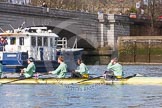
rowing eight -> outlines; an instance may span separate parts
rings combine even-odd
[[[24,79],[20,80],[15,78],[4,78],[0,79],[0,83],[3,84],[130,84],[139,85],[141,84],[148,85],[152,84],[150,85],[162,84],[162,77],[131,77],[133,78],[117,79],[113,80],[109,80],[102,78],[82,79],[84,78],[61,78],[63,79],[55,78],[40,78],[38,79],[34,78]]]

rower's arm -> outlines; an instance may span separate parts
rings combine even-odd
[[[88,73],[87,70],[88,72],[88,67],[87,69],[86,65],[82,64],[78,67],[80,68],[74,71],[81,73],[79,74]]]
[[[56,74],[60,72],[61,70],[61,63],[58,68],[56,70],[52,71],[52,74]]]
[[[112,67],[113,69],[113,65],[112,62],[110,62],[107,67],[107,68],[109,71]]]
[[[78,70],[74,70],[77,72],[81,73],[85,72],[85,67],[81,66],[80,67]]]
[[[28,68],[24,68],[24,72],[29,72],[33,65],[31,64],[30,64],[26,67]]]

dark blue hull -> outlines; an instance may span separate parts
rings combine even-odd
[[[26,68],[28,64],[27,65],[28,53],[24,52],[19,52],[17,53],[3,53],[3,59],[1,61],[2,65],[3,69],[2,67],[2,72],[20,72],[21,69]],[[59,64],[58,65],[57,61],[52,61],[36,60],[38,61],[34,61],[34,62],[36,66],[36,72],[47,72],[53,70],[57,68]]]

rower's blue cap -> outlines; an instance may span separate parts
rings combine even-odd
[[[27,59],[31,62],[35,61],[34,60],[34,59],[35,58],[31,57]]]

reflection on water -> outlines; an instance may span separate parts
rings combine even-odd
[[[55,108],[80,108],[115,108],[155,108],[162,107],[162,86],[158,85],[148,85],[112,85],[78,85],[75,84],[71,85],[1,85],[0,88],[0,108]],[[124,68],[125,75],[131,75],[135,73],[139,73],[148,76],[157,76],[162,75],[162,66],[153,66],[126,65],[122,68]],[[90,70],[97,75],[100,75],[106,68],[106,66],[89,66]]]

